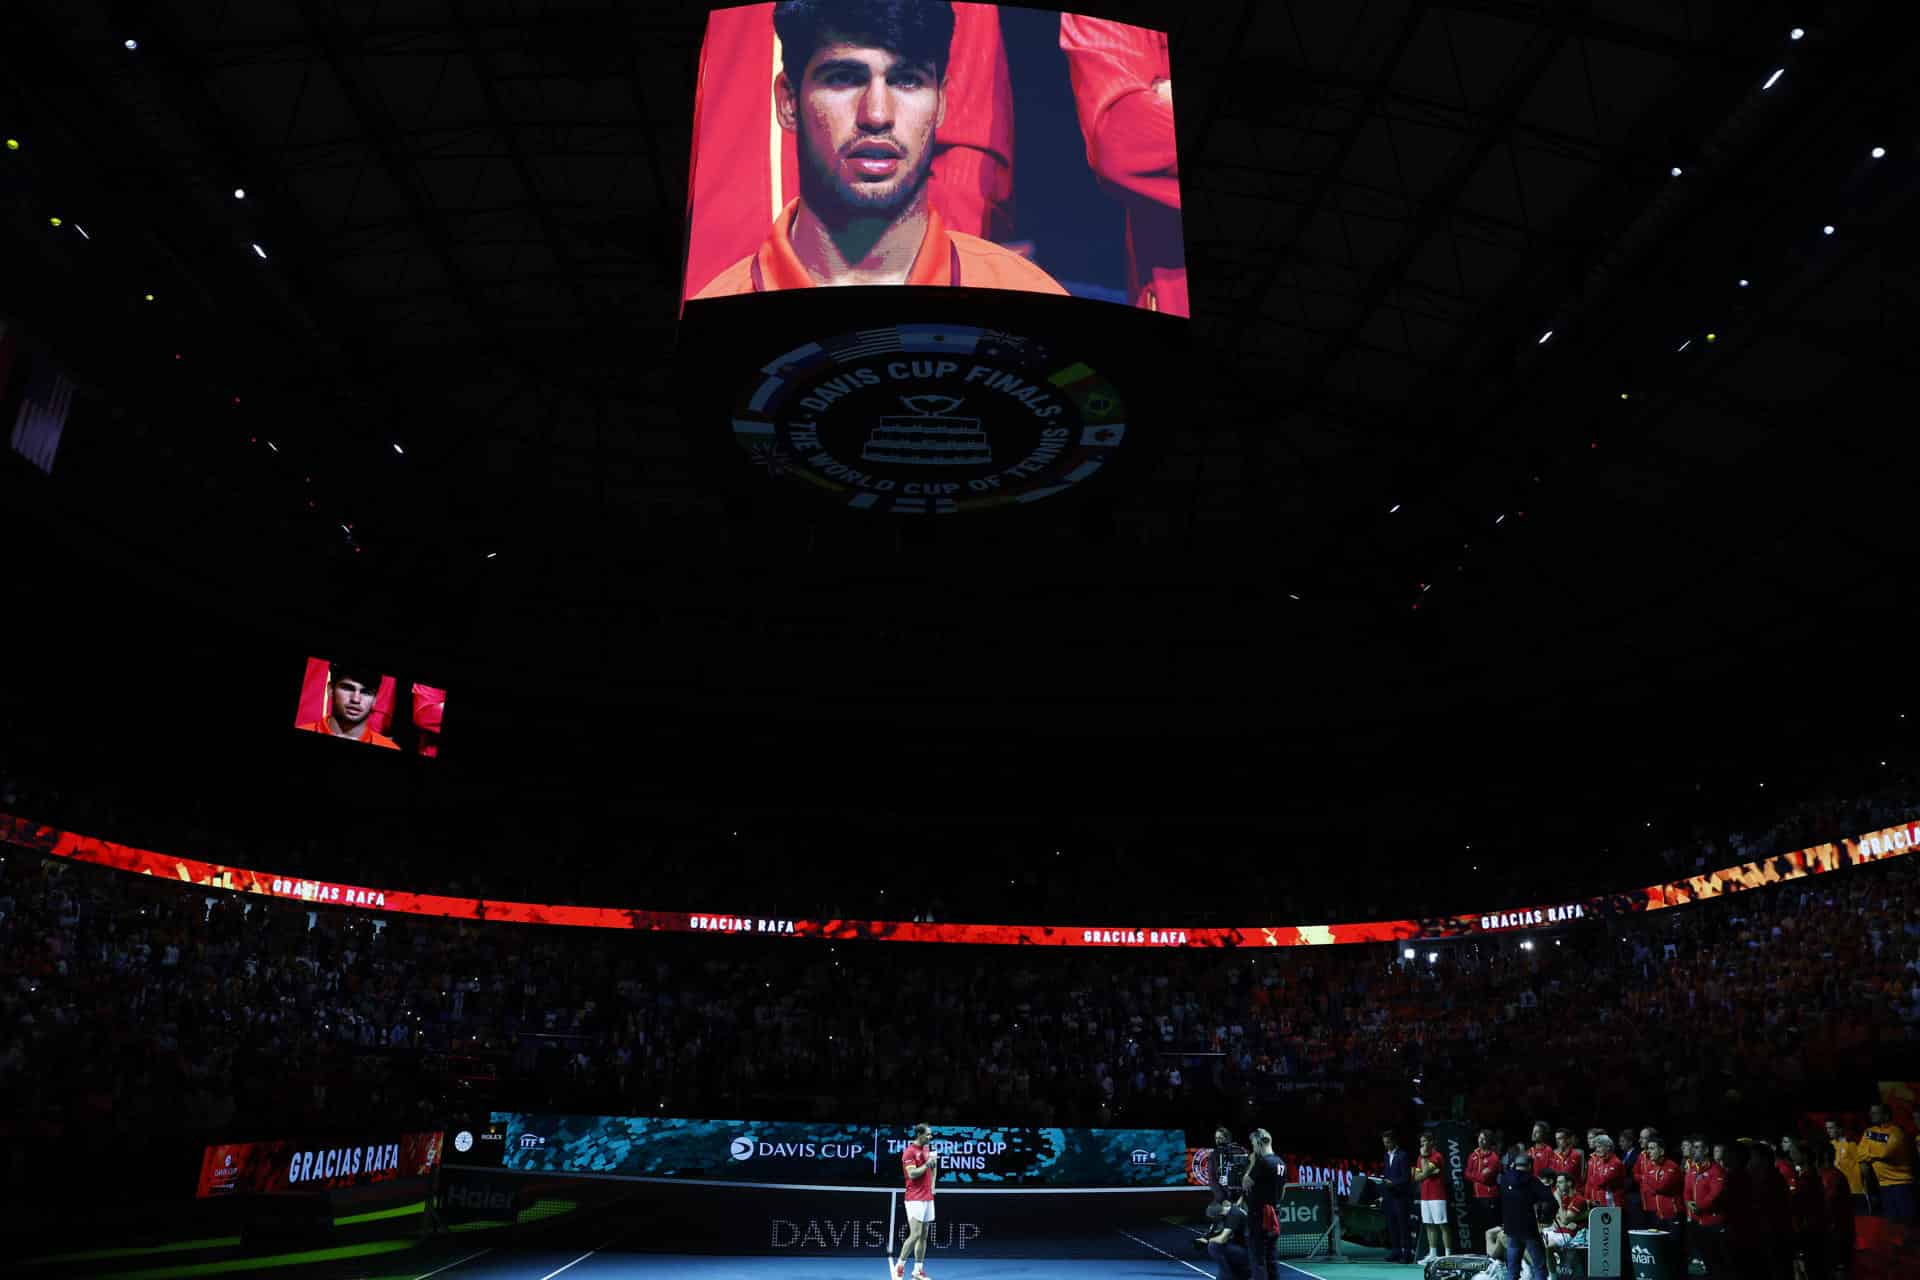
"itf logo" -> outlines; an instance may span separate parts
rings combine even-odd
[[[733,1139],[730,1145],[730,1157],[736,1161],[744,1161],[750,1158],[754,1153],[755,1143],[753,1137],[743,1135]]]

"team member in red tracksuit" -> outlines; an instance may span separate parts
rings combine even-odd
[[[1554,1163],[1555,1149],[1553,1144],[1554,1130],[1545,1121],[1536,1121],[1532,1128],[1531,1143],[1527,1149],[1535,1176],[1550,1188],[1558,1171]],[[1576,1180],[1576,1185],[1584,1187],[1584,1180]]]
[[[1721,1163],[1723,1148],[1715,1146],[1709,1159],[1699,1162],[1688,1195],[1688,1208],[1690,1223],[1691,1252],[1703,1260],[1710,1276],[1725,1275],[1731,1260],[1726,1240],[1727,1224],[1726,1202],[1727,1171]]]
[[[1571,1179],[1575,1187],[1583,1187],[1585,1183],[1585,1154],[1574,1145],[1574,1135],[1571,1130],[1560,1128],[1555,1133],[1557,1145],[1547,1160],[1554,1176],[1564,1174]]]
[[[1855,1242],[1854,1202],[1849,1184],[1836,1165],[1835,1154],[1831,1148],[1822,1148],[1819,1153],[1817,1173],[1825,1203],[1828,1234],[1826,1248],[1827,1261],[1835,1270],[1851,1273]]]
[[[1125,210],[1129,299],[1137,306],[1184,317],[1189,315],[1169,53],[1166,34],[1107,20],[1063,13],[1060,23],[1060,45],[1065,54],[1089,164],[1103,185],[1118,196]]]
[[[711,15],[701,53],[689,177],[687,261],[682,296],[690,298],[730,266],[759,249],[776,214],[800,192],[796,138],[775,119],[773,82],[779,71],[771,2],[716,9]],[[1011,85],[997,6],[956,2],[947,72],[951,88],[935,140],[928,201],[947,229],[998,242],[1012,233],[1013,106]]]
[[[1471,1188],[1471,1196],[1468,1206],[1470,1240],[1484,1247],[1487,1230],[1499,1224],[1500,1200],[1499,1182],[1503,1167],[1501,1156],[1495,1148],[1491,1131],[1483,1129],[1478,1132],[1476,1148],[1467,1157],[1465,1176]]]
[[[1641,1203],[1657,1229],[1680,1234],[1684,1224],[1684,1175],[1678,1163],[1667,1157],[1664,1140],[1656,1136],[1649,1139],[1635,1169],[1641,1196]]]
[[[1594,1137],[1594,1151],[1588,1163],[1585,1196],[1591,1206],[1621,1206],[1628,1183],[1628,1172],[1614,1149],[1615,1145],[1611,1137],[1602,1134]]]
[[[1781,1276],[1790,1271],[1789,1262],[1793,1248],[1790,1192],[1776,1165],[1775,1151],[1768,1143],[1756,1142],[1749,1147],[1748,1181],[1753,1193],[1753,1218],[1764,1274]]]
[[[1826,1250],[1829,1228],[1825,1193],[1817,1173],[1803,1150],[1796,1146],[1795,1180],[1789,1194],[1794,1252],[1803,1261],[1807,1277],[1824,1280],[1827,1275]]]

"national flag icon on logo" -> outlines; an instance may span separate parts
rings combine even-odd
[[[1097,446],[1108,447],[1117,445],[1122,441],[1125,430],[1125,423],[1115,423],[1085,427],[1080,441],[1083,446]]]

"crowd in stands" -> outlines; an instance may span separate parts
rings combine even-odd
[[[280,1130],[342,1114],[422,1115],[471,1102],[567,1110],[847,1118],[873,1113],[1184,1126],[1195,1116],[1289,1107],[1340,1150],[1381,1115],[1450,1105],[1476,1117],[1581,1104],[1689,1117],[1724,1114],[1855,1075],[1920,1037],[1920,859],[1900,859],[1682,909],[1421,947],[1347,946],[1261,953],[1036,951],[550,930],[318,909],[73,864],[14,849],[0,863],[0,1087],[12,1101],[3,1124],[39,1133]]]

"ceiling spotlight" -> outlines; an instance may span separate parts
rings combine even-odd
[[[1389,514],[1397,513],[1401,508],[1401,503],[1395,503],[1391,508],[1390,506]]]
[[[151,303],[155,301],[155,295],[151,293],[147,293],[143,295],[144,301]]]
[[[1297,594],[1289,593],[1289,597],[1291,600],[1298,601],[1302,598]]]
[[[1673,166],[1670,170],[1670,176],[1676,178],[1681,177],[1683,173],[1683,169],[1679,166]]]
[[[1770,90],[1773,86],[1784,73],[1784,67],[1775,70],[1762,85],[1763,91]]]
[[[50,216],[49,221],[50,227],[57,229],[63,225],[63,220],[57,216]]]
[[[1543,344],[1552,337],[1554,331],[1548,330],[1543,333],[1537,341],[1537,345]]]
[[[17,151],[21,149],[21,144],[18,139],[9,137],[5,141],[5,148],[9,151]]]
[[[128,38],[123,41],[123,47],[129,51],[136,51],[139,46],[137,39],[132,38]]]
[[[393,451],[397,454],[404,455],[404,450],[400,443],[394,441],[392,444]]]
[[[491,560],[497,556],[497,552],[489,552],[484,558]]]
[[[1713,332],[1710,332],[1705,335],[1705,340],[1709,343],[1717,342],[1717,333]]]
[[[270,439],[267,443],[269,449],[276,453],[278,452],[277,446]]]
[[[76,223],[74,226],[75,231],[80,235],[83,240],[90,240],[91,238],[81,225]]]
[[[1684,352],[1691,344],[1691,338],[1683,341],[1677,349],[1677,352]]]
[[[1835,232],[1835,226],[1832,224],[1825,224],[1822,229],[1823,234],[1827,236],[1832,236]]]
[[[1506,516],[1503,512],[1502,514],[1498,516],[1494,522],[1497,525],[1503,522]]]
[[[1413,948],[1409,947],[1403,950],[1403,958],[1411,960],[1415,957],[1416,953]]]
[[[1630,397],[1629,393],[1621,392],[1619,398],[1623,401],[1627,401]]]
[[[244,188],[236,187],[233,192],[233,198],[237,200],[244,200],[246,197],[246,192]]]
[[[1804,28],[1798,27],[1790,29],[1789,36],[1790,41],[1799,41],[1804,37],[1805,33]]]
[[[1428,962],[1431,963],[1437,962],[1438,956],[1437,952],[1430,951],[1427,955]]]
[[[254,253],[263,261],[267,259],[267,252],[256,242],[252,242],[251,247]]]
[[[1737,282],[1737,286],[1741,288],[1748,288],[1750,283],[1747,278],[1740,278]]]
[[[1871,158],[1878,159],[1885,157],[1886,151],[1883,146],[1875,146],[1870,151]],[[9,146],[13,145],[10,139]]]

